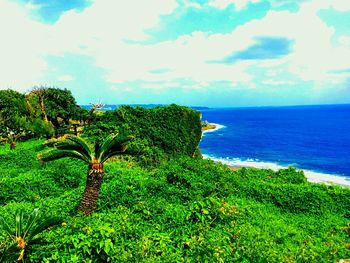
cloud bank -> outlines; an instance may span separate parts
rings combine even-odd
[[[179,97],[187,95],[206,94],[208,98],[216,91],[218,105],[221,91],[225,97],[230,92],[257,90],[257,96],[270,96],[278,91],[287,94],[300,91],[301,96],[317,97],[334,92],[344,92],[348,91],[350,60],[350,34],[321,19],[320,12],[350,12],[350,4],[340,0],[330,1],[322,0],[304,1],[295,8],[288,10],[292,1],[245,1],[214,0],[203,3],[192,1],[158,0],[138,1],[95,0],[83,9],[77,8],[63,11],[53,23],[38,18],[37,13],[42,6],[19,3],[8,0],[3,0],[0,4],[0,32],[2,40],[0,46],[1,89],[12,88],[22,91],[28,90],[31,86],[45,84],[61,85],[65,83],[86,103],[80,82],[87,79],[87,67],[90,74],[99,74],[86,88],[103,87],[104,91],[116,94],[126,92],[138,96],[149,92],[149,98],[162,94],[170,94],[179,101]],[[177,35],[176,29],[171,31],[175,36],[168,39],[149,34],[160,28],[166,28],[167,18],[177,19],[180,33],[182,17],[190,10],[205,10],[206,14],[211,11],[224,9],[234,16],[264,3],[269,6],[263,17],[234,25],[229,32],[194,30],[187,34]],[[87,59],[74,59],[74,68],[68,72],[70,57],[79,57]],[[185,102],[198,105],[202,103],[194,98]],[[225,21],[219,20],[217,27],[222,26]]]

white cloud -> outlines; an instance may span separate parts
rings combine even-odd
[[[337,38],[339,44],[344,47],[350,48],[350,36],[348,35],[343,35],[339,37],[338,36],[338,40]]]
[[[279,86],[292,85],[296,84],[295,82],[286,80],[280,80],[268,79],[261,82],[266,85]]]
[[[290,75],[294,75],[296,81],[314,81],[318,83],[329,83],[330,71],[340,70],[349,67],[350,55],[348,36],[343,36],[338,39],[338,46],[333,46],[331,40],[335,30],[323,22],[316,14],[320,9],[331,8],[338,10],[346,10],[347,6],[340,0],[331,1],[317,0],[303,3],[298,13],[292,13],[285,11],[270,11],[262,20],[254,20],[240,26],[230,33],[224,34],[209,34],[194,31],[191,35],[181,36],[177,40],[144,45],[131,43],[124,40],[147,40],[148,36],[144,30],[159,27],[160,17],[172,13],[177,7],[177,2],[173,0],[126,1],[106,0],[95,1],[91,6],[80,12],[73,11],[65,12],[54,25],[45,25],[32,19],[28,14],[28,8],[22,7],[9,1],[3,0],[0,4],[0,33],[3,40],[0,43],[0,66],[1,70],[0,87],[5,88],[11,87],[24,90],[43,81],[45,72],[49,70],[45,61],[49,55],[63,56],[68,53],[88,56],[94,59],[97,66],[104,69],[106,73],[106,79],[112,86],[135,81],[143,82],[145,88],[155,89],[174,88],[186,88],[190,89],[205,88],[218,81],[225,81],[231,84],[232,88],[249,87],[259,87],[260,83],[267,85],[291,84]],[[208,61],[220,60],[235,52],[243,50],[252,45],[256,36],[284,37],[294,41],[292,53],[279,59],[239,61],[232,65],[208,63]],[[208,4],[221,9],[231,3],[235,4],[236,9],[244,8],[250,1],[213,0]],[[62,81],[72,81],[73,77],[58,71],[57,80]],[[344,75],[331,76],[333,82],[341,83],[344,79]],[[266,74],[261,77],[254,75],[254,68],[265,70]],[[151,70],[169,69],[159,74],[153,74]],[[288,80],[283,78],[285,74],[289,74]]]
[[[63,76],[59,76],[58,79],[59,81],[64,82],[68,82],[74,80],[74,77],[70,75],[61,75]]]
[[[228,6],[232,4],[234,5],[236,10],[238,11],[243,9],[250,3],[257,3],[262,1],[260,0],[211,0],[206,4],[209,6],[220,9],[224,9],[228,7]]]
[[[32,6],[25,6],[21,7],[13,2],[7,1],[0,1],[0,33],[1,37],[0,46],[0,89],[13,88],[24,91],[37,83],[37,80],[41,78],[43,73],[46,68],[46,64],[43,52],[45,49],[47,26],[35,21],[28,15],[28,11]]]
[[[293,74],[302,81],[308,81],[327,82],[330,71],[349,67],[349,50],[345,48],[336,48],[331,45],[331,38],[335,31],[321,20],[317,15],[318,10],[327,6],[319,6],[313,2],[303,3],[299,13],[270,11],[262,20],[254,20],[241,26],[229,34],[214,34],[210,35],[200,32],[195,32],[187,36],[182,36],[174,41],[168,41],[146,46],[138,45],[114,44],[118,51],[113,51],[113,47],[103,46],[111,52],[99,52],[96,57],[98,65],[109,70],[108,81],[119,83],[134,80],[140,80],[157,82],[156,86],[159,86],[159,81],[163,81],[165,89],[168,86],[165,81],[181,79],[191,79],[196,86],[205,87],[212,82],[223,80],[231,82],[233,86],[253,86],[254,73],[248,73],[248,69],[254,67],[269,68],[274,69],[283,64],[289,72],[281,72],[281,76],[286,73]],[[208,64],[207,61],[223,58],[234,52],[243,50],[254,43],[254,37],[263,35],[288,38],[294,41],[293,52],[289,55],[279,59],[259,61],[241,61],[233,65],[217,64]],[[163,74],[152,74],[148,72],[158,68],[168,68],[171,69]]]
[[[123,41],[127,39],[132,40],[140,40],[148,38],[143,30],[157,26],[161,15],[170,14],[177,6],[177,2],[173,0],[126,1],[106,0],[96,1],[82,12],[69,11],[62,15],[58,22],[53,25],[46,25],[33,19],[30,12],[38,7],[28,4],[23,6],[8,0],[1,0],[0,5],[0,33],[1,37],[0,46],[0,65],[1,73],[0,88],[13,88],[24,91],[32,86],[43,82],[45,72],[50,71],[46,62],[49,55],[62,56],[68,53],[72,54],[87,55],[99,61],[109,60],[109,56],[118,59],[119,55],[123,56],[125,51],[131,51]]]
[[[231,37],[235,39],[253,38],[255,36],[264,35],[289,38],[294,41],[293,52],[289,55],[276,60],[266,61],[255,61],[254,65],[268,69],[272,69],[284,64],[288,65],[288,73],[291,73],[301,80],[306,81],[328,82],[329,74],[330,71],[337,70],[349,67],[350,49],[343,47],[333,47],[331,39],[335,32],[334,28],[329,26],[321,20],[317,13],[320,8],[324,8],[328,5],[317,5],[318,1],[304,3],[296,14],[285,11],[271,11],[262,19],[253,21],[239,27],[232,33]]]
[[[328,9],[330,8],[336,10],[336,11],[345,12],[350,10],[350,5],[348,1],[340,0],[331,0],[333,1],[327,0],[320,0],[316,1],[314,0],[314,4],[315,8],[320,9]]]

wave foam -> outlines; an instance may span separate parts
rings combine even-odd
[[[239,168],[246,167],[264,169],[270,169],[274,171],[278,171],[278,170],[287,168],[287,166],[283,166],[279,164],[275,163],[265,162],[253,159],[244,160],[237,158],[219,158],[212,156],[203,154],[204,158],[210,159],[216,162],[220,162],[229,166]],[[317,183],[334,184],[345,186],[350,188],[350,178],[344,176],[331,174],[322,173],[308,170],[303,170],[305,175],[305,176],[309,182]]]
[[[209,129],[202,132],[202,134],[214,132],[220,129],[225,128],[227,127],[225,126],[220,124],[214,123],[209,123],[216,126],[214,129]]]

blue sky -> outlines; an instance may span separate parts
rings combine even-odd
[[[24,92],[36,85],[56,86],[70,89],[81,104],[99,101],[110,104],[137,103],[176,103],[184,105],[211,106],[245,106],[350,103],[350,11],[350,2],[342,0],[312,0],[308,1],[284,0],[153,0],[144,1],[93,0],[0,0],[0,47],[1,67],[0,89],[12,88]]]

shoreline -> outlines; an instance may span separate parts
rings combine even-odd
[[[220,124],[214,123],[208,123],[208,125],[203,127],[202,128],[202,134],[213,132],[217,131],[218,130],[227,127],[225,126]]]
[[[233,170],[237,170],[243,168],[267,169],[272,169],[270,170],[276,171],[288,168],[288,166],[284,166],[274,163],[262,162],[245,160],[224,158],[219,158],[203,154],[203,158],[212,160],[217,163],[221,163],[226,165]],[[330,174],[324,173],[308,170],[301,169],[294,167],[298,170],[302,170],[308,182],[321,184],[323,183],[329,185],[338,185],[344,187],[350,188],[350,178],[340,175]]]
[[[210,159],[215,162],[219,162],[227,165],[230,169],[235,170],[242,168],[270,169],[276,171],[288,168],[288,166],[281,165],[277,163],[268,162],[252,160],[244,160],[237,158],[226,158],[211,156],[206,154],[202,154],[204,159]],[[335,184],[344,187],[350,188],[350,178],[343,175],[330,174],[309,170],[293,167],[303,171],[306,178],[308,182],[317,183],[319,184],[322,183],[329,185]],[[226,127],[226,126],[220,124],[214,123],[207,123],[213,128],[209,128],[201,131],[204,137],[205,133],[216,132],[216,131]]]

